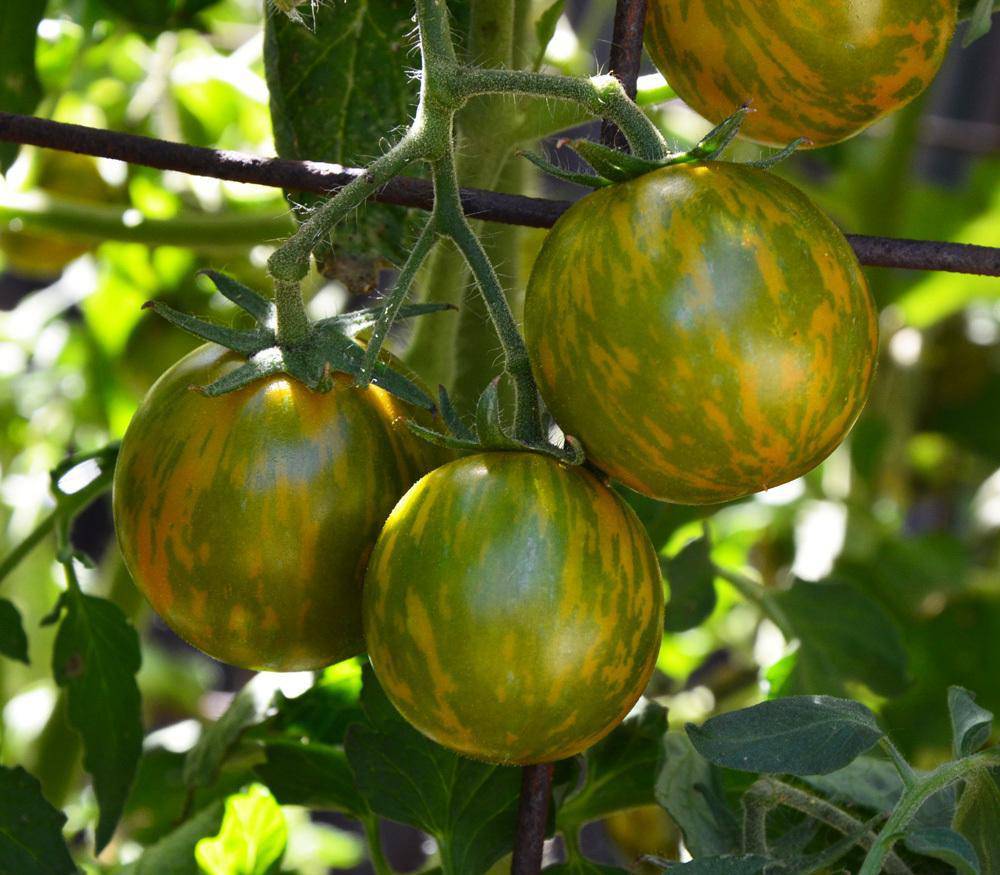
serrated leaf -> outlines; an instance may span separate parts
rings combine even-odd
[[[723,790],[720,771],[698,754],[688,737],[681,732],[669,732],[662,738],[663,758],[654,789],[655,799],[671,816],[683,833],[685,845],[694,856],[725,854],[740,849],[740,832],[736,817],[726,800]]]
[[[0,872],[21,875],[60,875],[77,872],[61,832],[67,818],[44,798],[38,781],[22,768],[0,767]]]
[[[20,613],[14,604],[6,599],[0,599],[0,653],[9,658],[29,664],[28,651],[28,640],[23,625]]]
[[[336,810],[359,817],[370,812],[356,787],[353,773],[342,748],[318,743],[304,743],[292,740],[269,741],[265,746],[266,762],[256,767],[254,771],[282,805],[301,805],[317,809]]]
[[[709,617],[716,604],[715,567],[710,558],[710,545],[707,538],[701,537],[686,544],[675,556],[661,561],[662,569],[670,588],[670,598],[665,609],[664,629],[669,632],[679,632],[698,626]]]
[[[975,849],[983,872],[988,873],[1000,872],[1000,788],[994,775],[984,769],[967,776],[953,822],[953,828],[967,839]]]
[[[141,662],[138,636],[119,607],[108,600],[69,590],[66,595],[65,610],[55,641],[53,655],[53,673],[57,684],[67,689],[69,722],[82,736],[84,751],[84,767],[91,775],[100,812],[95,837],[95,847],[98,853],[108,843],[122,812],[141,752],[143,734],[140,709],[140,695],[135,677]]]
[[[568,831],[616,811],[653,803],[656,769],[661,753],[661,740],[667,728],[665,708],[651,702],[645,702],[642,708],[632,714],[608,736],[585,752],[585,781],[564,800],[557,814],[559,828]]]
[[[684,869],[684,875],[757,875],[764,872],[770,862],[768,858],[756,855],[744,856],[718,856],[695,859],[685,863],[670,864],[666,869],[667,872],[679,872]]]
[[[42,92],[35,65],[35,51],[37,28],[45,13],[46,3],[42,0],[32,2],[8,2],[0,4],[0,45],[3,49],[0,53],[0,111],[21,114],[32,114],[41,98]],[[6,173],[16,158],[19,146],[14,143],[0,143],[0,173]]]
[[[890,697],[901,694],[908,685],[908,657],[897,625],[879,604],[856,588],[845,583],[833,581],[814,582],[798,581],[790,589],[774,595],[774,602],[787,620],[800,642],[791,671],[775,692],[780,695],[803,694],[844,694],[846,681],[861,681],[879,695]]]
[[[407,73],[417,60],[410,54],[413,8],[410,0],[372,0],[362,3],[327,2],[316,4],[305,26],[272,9],[265,23],[265,65],[276,148],[282,158],[331,162],[349,166],[363,166],[377,156],[387,133],[407,123],[416,104],[417,84]],[[370,202],[359,212],[356,222],[344,223],[334,232],[332,275],[358,290],[370,283],[382,257],[397,264],[405,258],[407,215],[403,208]],[[289,194],[292,203],[309,210],[323,199]],[[319,253],[324,262],[329,253]]]
[[[185,785],[191,789],[208,785],[214,780],[219,768],[248,727],[259,723],[264,717],[273,699],[273,688],[264,676],[256,675],[235,696],[226,711],[217,721],[205,728],[194,747],[190,750],[185,761],[183,777]]]
[[[908,832],[904,839],[905,846],[915,853],[941,860],[953,867],[961,875],[981,875],[980,863],[975,849],[966,838],[954,831],[946,828],[922,828]]]
[[[948,705],[952,727],[953,753],[956,758],[968,756],[979,750],[989,741],[992,731],[993,713],[976,704],[976,695],[959,686],[950,686],[948,692]]]
[[[195,858],[195,847],[201,839],[217,834],[221,826],[224,812],[224,803],[220,799],[203,809],[144,851],[139,859],[117,871],[116,875],[202,875]]]
[[[344,746],[360,792],[374,812],[384,817],[415,826],[435,837],[448,871],[479,875],[510,850],[513,844],[521,779],[520,769],[493,765],[466,759],[430,741],[406,723],[387,699],[370,668],[366,666],[362,700],[369,723],[349,727]]]
[[[990,31],[992,23],[992,15],[1000,6],[997,0],[974,0],[970,3],[963,2],[961,11],[969,20],[962,42],[963,48],[967,47]]]
[[[195,846],[195,858],[205,875],[270,875],[278,870],[286,847],[288,835],[287,823],[279,805],[269,791],[261,785],[252,785],[246,792],[228,797],[225,803],[225,811],[219,833],[215,836],[201,839]]]
[[[884,736],[872,712],[859,702],[825,696],[797,696],[770,701],[712,718],[701,726],[687,725],[687,732],[694,746],[703,757],[718,765],[743,771],[804,776],[829,773],[844,767],[876,744]]]

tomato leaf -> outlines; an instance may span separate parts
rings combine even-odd
[[[664,861],[664,868],[669,872],[679,871],[683,869],[687,870],[686,875],[757,875],[764,872],[766,867],[772,862],[766,857],[755,855],[745,856],[717,856],[697,859],[684,863],[678,863],[672,864]]]
[[[694,856],[721,854],[738,850],[740,846],[740,832],[736,817],[726,800],[722,787],[722,772],[699,754],[685,733],[671,732],[664,735],[662,741],[663,758],[656,780],[654,792],[656,800],[671,816],[683,833],[685,845]]]
[[[954,831],[946,828],[921,828],[908,832],[904,839],[905,846],[913,852],[944,861],[954,868],[960,875],[980,875],[981,871],[979,859],[975,849],[966,838]]]
[[[688,724],[687,733],[698,753],[717,765],[744,771],[802,776],[828,773],[844,767],[876,744],[883,736],[873,713],[862,704],[849,700],[823,696],[797,696],[771,701],[711,718],[701,726]]]
[[[41,98],[42,92],[35,65],[35,49],[37,28],[45,12],[46,2],[17,2],[0,4],[0,43],[3,47],[0,57],[0,111],[12,113],[31,114]],[[14,143],[0,143],[0,173],[6,173],[16,158],[19,146]]]
[[[888,813],[895,807],[901,795],[903,787],[898,771],[889,761],[871,756],[862,755],[845,767],[829,774],[804,777],[804,781],[835,801],[842,801],[877,812]]]
[[[44,798],[39,782],[22,768],[0,767],[0,872],[22,875],[60,875],[77,872],[61,832],[67,818]]]
[[[953,828],[965,837],[975,849],[983,872],[987,873],[1000,872],[1000,788],[994,775],[983,769],[967,777],[953,821]]]
[[[538,48],[534,64],[534,70],[540,69],[543,63],[547,47],[555,33],[559,19],[563,12],[566,0],[554,0],[539,16],[535,22],[534,29]]]
[[[991,29],[993,13],[1000,8],[1000,0],[962,0],[959,12],[959,18],[968,18],[969,20],[962,42],[963,48],[967,48],[971,44],[988,33]]]
[[[707,619],[715,607],[717,598],[714,584],[715,568],[710,557],[710,545],[707,538],[702,537],[689,542],[674,556],[668,559],[661,559],[662,568],[670,588],[670,599],[666,606],[664,627],[667,632],[679,632],[698,626]]]
[[[373,0],[365,3],[327,2],[316,4],[305,27],[270,7],[265,26],[265,65],[276,149],[283,158],[331,162],[352,167],[370,162],[387,132],[408,122],[417,97],[416,82],[407,74],[415,59],[410,55],[413,8],[410,0]],[[403,208],[370,202],[363,209],[354,225],[343,224],[335,231],[333,247],[323,246],[317,253],[325,271],[343,281],[349,288],[362,291],[371,286],[382,258],[398,263],[405,258],[407,214]],[[295,193],[288,196],[301,218],[324,199]]]
[[[110,840],[125,804],[141,753],[143,735],[140,708],[140,695],[135,677],[141,662],[138,636],[119,607],[109,600],[84,594],[72,588],[65,593],[65,610],[55,641],[53,655],[53,673],[57,684],[67,689],[69,721],[82,737],[84,749],[84,767],[91,775],[100,812],[95,839],[95,847],[98,854]]]
[[[296,738],[306,737],[312,742],[319,742],[329,745],[342,745],[347,727],[352,723],[363,721],[364,715],[360,705],[360,695],[362,684],[361,664],[355,659],[350,659],[326,668],[313,686],[298,696],[289,699],[280,692],[276,695],[274,703],[276,714],[270,722],[270,728]]]
[[[196,875],[201,875],[201,871],[195,859],[195,847],[201,839],[218,833],[222,823],[224,808],[223,800],[219,800],[202,809],[174,830],[146,849],[139,859],[119,870],[116,875]]]
[[[13,603],[6,599],[0,599],[0,654],[29,665],[28,650],[28,642],[19,611]]]
[[[948,692],[948,703],[952,726],[953,752],[956,758],[968,756],[982,748],[990,739],[993,723],[993,713],[977,705],[975,694],[959,686],[950,686]]]
[[[261,722],[273,699],[273,688],[263,676],[257,675],[239,691],[221,717],[203,731],[198,741],[188,753],[185,763],[183,776],[185,785],[192,789],[210,784],[214,779],[220,767],[248,727]]]
[[[197,13],[219,1],[217,0],[101,0],[103,6],[122,19],[138,27],[148,34],[155,34],[168,30],[192,25]]]
[[[368,807],[358,792],[353,774],[343,748],[319,743],[306,743],[288,739],[267,742],[265,746],[266,762],[256,767],[255,772],[262,782],[266,784],[279,802],[284,805],[301,805],[313,808],[340,811],[359,817],[369,813]]]
[[[780,684],[772,687],[775,697],[799,693],[844,695],[846,681],[861,681],[880,696],[895,696],[903,692],[908,684],[908,658],[897,624],[878,603],[853,586],[837,581],[810,582],[798,581],[789,589],[774,595],[775,602],[801,643],[790,672]]]
[[[246,792],[228,797],[220,830],[216,836],[203,838],[195,845],[195,858],[205,875],[269,875],[278,871],[288,839],[288,828],[281,808],[267,789],[259,785],[252,785]]]
[[[460,756],[430,741],[407,723],[387,699],[369,666],[365,668],[362,700],[368,723],[350,726],[344,746],[360,792],[374,812],[384,817],[415,826],[436,837],[442,858],[450,861],[445,870],[473,874],[484,872],[511,849],[514,837],[521,780],[520,769],[477,762]]]
[[[653,782],[660,754],[661,739],[666,730],[666,710],[653,702],[644,702],[643,707],[632,714],[608,736],[585,752],[585,781],[564,800],[557,814],[559,829],[570,830],[616,811],[653,803],[655,799]]]

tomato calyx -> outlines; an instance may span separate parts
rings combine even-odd
[[[191,387],[203,394],[214,397],[240,389],[258,380],[279,373],[286,373],[316,392],[326,392],[333,388],[335,371],[357,377],[365,364],[365,350],[359,335],[375,326],[384,308],[376,307],[342,314],[312,323],[305,337],[293,343],[281,343],[278,338],[276,309],[273,303],[231,277],[216,271],[206,270],[206,274],[220,293],[253,318],[256,324],[255,328],[241,329],[218,325],[177,310],[160,301],[150,301],[142,306],[152,310],[175,326],[202,339],[225,347],[247,357],[245,364],[206,386]],[[417,384],[382,361],[377,361],[371,382],[400,399],[432,411],[435,403]],[[404,319],[453,308],[446,304],[416,304],[402,307],[398,315]]]
[[[408,419],[406,423],[409,429],[419,437],[435,445],[462,451],[501,451],[532,452],[552,457],[566,464],[576,466],[584,464],[585,457],[582,447],[573,437],[566,435],[562,445],[548,441],[532,441],[521,438],[503,420],[502,407],[500,399],[500,376],[489,383],[478,399],[474,422],[471,427],[461,418],[443,386],[439,386],[439,400],[438,409],[451,434],[446,434],[420,425]]]
[[[593,169],[593,173],[568,171],[535,154],[525,151],[519,153],[545,172],[559,179],[595,189],[633,180],[653,171],[667,167],[700,162],[720,160],[720,155],[738,134],[746,116],[753,110],[746,104],[711,131],[691,149],[670,153],[658,160],[645,159],[589,140],[560,140],[556,146],[567,145]],[[766,169],[786,159],[809,140],[801,136],[781,150],[760,160],[744,162],[746,165]]]

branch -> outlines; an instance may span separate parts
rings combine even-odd
[[[230,151],[221,151],[158,140],[140,136],[60,123],[28,116],[0,113],[0,140],[121,160],[159,169],[320,194],[330,194],[365,173],[364,169],[344,168],[339,165],[261,157]],[[963,244],[848,235],[861,263],[871,266],[940,271],[1000,277],[1000,248]],[[468,216],[488,221],[542,228],[550,227],[571,203],[474,189],[461,189],[462,206]],[[396,176],[373,196],[380,202],[430,210],[434,204],[431,181]]]
[[[648,0],[619,0],[616,6],[611,47],[609,57],[610,72],[621,82],[627,95],[634,100],[637,94],[637,82],[642,59],[644,27]],[[611,121],[602,121],[601,140],[607,146],[628,151],[628,145],[620,130]]]
[[[511,870],[511,875],[536,875],[541,869],[543,848],[547,824],[553,772],[553,764],[524,766],[522,773],[522,782],[516,835]]]

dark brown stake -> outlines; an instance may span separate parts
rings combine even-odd
[[[331,164],[261,157],[235,152],[214,150],[121,133],[0,112],[0,140],[101,157],[117,158],[128,163],[216,178],[321,194],[331,194],[365,171]],[[871,266],[942,271],[1000,277],[1000,248],[950,243],[848,235],[861,262]],[[478,189],[462,189],[463,207],[469,216],[493,222],[543,228],[550,227],[569,206],[570,202],[506,194]],[[434,197],[429,181],[397,176],[375,195],[377,201],[429,210]]]
[[[618,0],[614,19],[612,43],[610,48],[609,61],[610,73],[621,81],[628,96],[634,99],[637,92],[637,81],[641,64],[643,47],[643,36],[647,5],[647,0]],[[621,132],[613,123],[603,120],[601,138],[603,143],[608,146],[628,151],[628,144]]]
[[[553,764],[528,765],[523,768],[517,830],[513,852],[511,875],[536,875],[541,871],[543,847],[548,817],[553,770]]]

